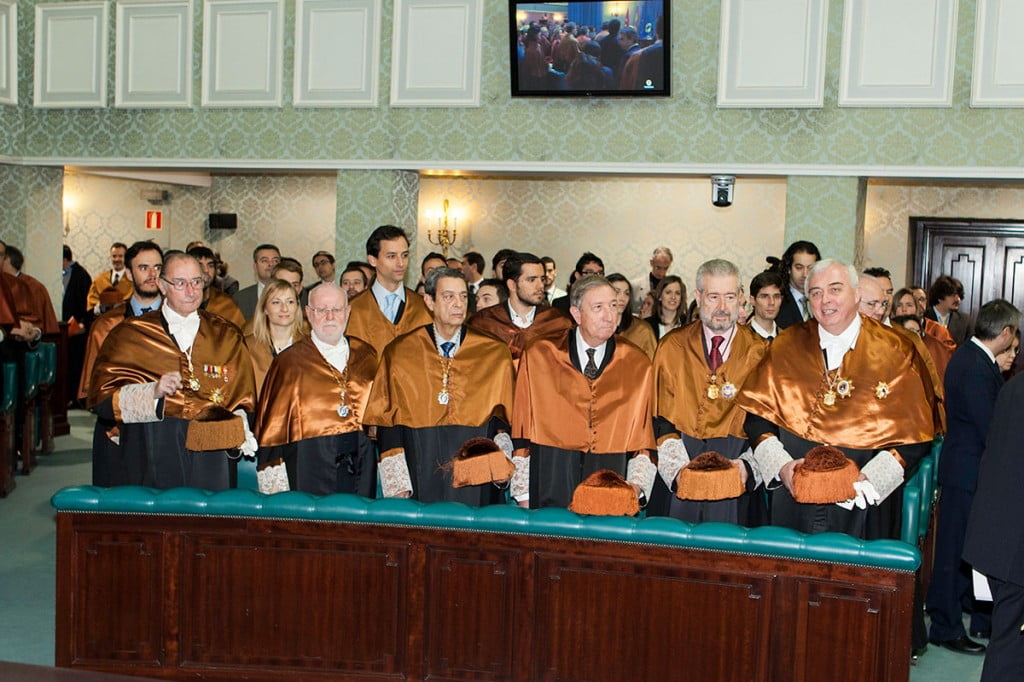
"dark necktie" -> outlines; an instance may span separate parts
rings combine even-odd
[[[712,347],[710,353],[710,368],[713,373],[717,372],[723,362],[723,358],[720,348],[724,340],[724,336],[712,336]]]
[[[120,276],[118,273],[114,273],[112,279],[112,286],[116,287],[120,278]]]
[[[587,379],[594,380],[598,374],[598,369],[594,360],[595,349],[589,347],[586,351],[588,358],[588,360],[583,372]]]
[[[440,344],[440,347],[444,357],[447,358],[452,358],[452,351],[455,345],[454,342],[447,341]]]
[[[150,307],[145,307],[141,309],[141,313],[139,314],[144,314],[149,312],[153,309]]]

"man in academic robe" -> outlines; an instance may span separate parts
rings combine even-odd
[[[431,322],[431,316],[421,296],[403,285],[409,261],[409,243],[407,235],[400,227],[384,225],[375,229],[368,239],[366,245],[367,259],[374,268],[376,275],[373,285],[351,299],[351,312],[347,334],[361,339],[371,345],[379,357],[386,346],[398,336]]]
[[[572,320],[560,312],[544,304],[545,290],[544,267],[541,259],[530,253],[516,253],[509,256],[503,264],[502,271],[509,293],[508,299],[505,303],[488,307],[475,313],[468,321],[469,326],[492,335],[505,342],[509,348],[513,360],[517,365],[526,346],[532,339],[547,335],[557,334],[572,327]]]
[[[101,417],[118,423],[123,454],[123,483],[166,489],[185,485],[219,491],[233,486],[233,461],[237,461],[235,446],[193,452],[186,447],[186,436],[202,411],[216,406],[233,413],[245,435],[239,449],[247,456],[255,456],[256,443],[249,429],[249,417],[255,410],[255,389],[251,361],[239,329],[220,317],[198,310],[202,300],[203,280],[198,262],[186,254],[175,252],[166,256],[159,285],[165,301],[160,310],[126,319],[110,331],[97,356],[89,387],[89,408]]]
[[[111,330],[126,319],[134,318],[159,309],[162,301],[159,283],[163,260],[162,247],[151,241],[139,241],[130,246],[125,253],[126,272],[133,284],[133,294],[125,305],[115,307],[94,320],[89,330],[78,389],[78,398],[84,402],[88,397],[91,374],[99,351]],[[125,482],[119,428],[115,420],[97,416],[94,427],[93,444],[92,486],[110,486]]]
[[[30,319],[36,321],[43,334],[59,334],[59,325],[48,290],[40,281],[23,272],[24,257],[20,249],[7,244],[3,266],[3,271],[23,284],[28,297],[27,303],[31,311]]]
[[[213,251],[207,247],[200,245],[189,249],[188,254],[194,257],[199,262],[204,282],[203,301],[200,306],[201,310],[216,314],[231,322],[241,329],[245,326],[245,319],[239,307],[231,297],[212,285],[216,275],[217,260]]]
[[[87,296],[87,304],[90,310],[94,315],[98,315],[130,297],[132,292],[132,285],[125,268],[125,255],[128,247],[120,242],[115,242],[110,249],[111,269],[100,273],[93,280]]]
[[[533,340],[522,355],[516,381],[512,435],[515,448],[513,461],[516,467],[510,494],[522,507],[568,507],[577,486],[592,473],[608,468],[631,483],[642,506],[650,495],[657,471],[652,454],[656,448],[651,423],[652,369],[645,352],[623,338],[613,336],[619,313],[616,290],[603,277],[587,276],[573,284],[571,312],[577,327]]]
[[[311,328],[311,336],[298,341],[275,357],[268,371],[259,399],[256,431],[260,447],[258,455],[258,477],[261,491],[269,493],[284,490],[298,490],[319,495],[347,492],[373,498],[376,490],[376,457],[373,445],[363,430],[367,402],[378,358],[371,346],[357,338],[344,336],[350,312],[348,297],[337,284],[323,283],[311,290],[306,310]]]
[[[787,329],[773,341],[764,360],[741,390],[736,403],[748,413],[744,426],[762,480],[770,487],[776,478],[783,483],[772,492],[771,523],[810,533],[838,531],[866,539],[898,537],[903,480],[929,450],[936,430],[938,401],[926,363],[910,339],[858,314],[858,274],[852,267],[830,259],[815,262],[808,275],[807,290],[814,319]],[[838,448],[860,468],[859,479],[850,485],[849,499],[828,505],[797,502],[793,496],[794,469],[810,449],[824,443]]]
[[[653,404],[654,428],[658,444],[659,479],[655,486],[648,514],[663,514],[691,522],[718,521],[750,526],[765,522],[763,489],[743,429],[746,414],[736,405],[735,398],[766,352],[768,343],[746,326],[738,324],[741,289],[738,268],[728,260],[714,259],[698,267],[696,278],[700,321],[673,331],[663,338],[655,355]],[[681,499],[676,495],[678,474],[699,454],[712,451],[729,458],[738,471],[746,492],[740,497],[715,501]]]
[[[411,497],[423,502],[456,501],[475,506],[504,502],[503,494],[494,482],[453,488],[453,456],[472,438],[492,438],[511,459],[512,443],[509,436],[513,393],[513,367],[509,348],[499,340],[464,325],[468,308],[468,288],[462,271],[444,267],[433,270],[425,279],[425,302],[433,314],[433,323],[400,337],[386,347],[374,383],[365,423],[377,426],[382,487],[385,497]]]

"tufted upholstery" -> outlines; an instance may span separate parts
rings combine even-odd
[[[351,495],[316,496],[295,491],[268,496],[242,488],[217,493],[188,487],[162,491],[138,487],[70,487],[57,492],[50,502],[59,511],[227,516],[386,524],[506,533],[519,533],[650,544],[879,567],[902,571],[915,571],[921,561],[918,549],[903,542],[889,540],[863,541],[840,533],[806,535],[780,527],[747,528],[725,523],[692,524],[669,518],[584,517],[563,509],[550,508],[531,511],[512,506],[469,507],[458,503],[425,504],[405,499],[369,499]]]

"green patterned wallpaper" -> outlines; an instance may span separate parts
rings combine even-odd
[[[810,240],[818,246],[824,257],[829,257],[860,265],[863,259],[864,243],[863,217],[864,211],[865,183],[860,178],[795,176],[787,179],[786,244],[798,240]]]
[[[677,0],[673,4],[674,39],[673,96],[667,100],[512,100],[508,92],[505,2],[486,0],[482,107],[465,109],[392,109],[388,107],[392,0],[382,2],[380,105],[377,109],[295,109],[291,104],[292,80],[290,70],[294,24],[294,4],[287,3],[284,88],[285,106],[281,109],[217,110],[34,110],[31,105],[33,18],[34,0],[19,1],[21,105],[3,108],[0,117],[0,153],[37,157],[143,157],[184,159],[351,160],[379,159],[504,161],[837,164],[977,166],[1024,166],[1024,147],[1018,143],[1024,119],[1021,109],[970,109],[969,98],[976,0],[960,1],[954,103],[950,109],[841,109],[836,106],[843,3],[835,0],[830,6],[825,105],[822,109],[720,109],[715,108],[720,3],[703,0]],[[194,100],[199,98],[202,2],[195,3]]]

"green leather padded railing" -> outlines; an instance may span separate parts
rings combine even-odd
[[[138,487],[70,487],[57,492],[50,501],[57,511],[225,516],[365,523],[553,536],[661,545],[868,566],[903,571],[915,571],[921,561],[917,547],[895,540],[863,541],[844,534],[831,533],[808,535],[780,527],[747,528],[725,523],[692,524],[670,518],[584,517],[563,509],[552,508],[529,511],[513,506],[495,505],[475,509],[455,502],[427,504],[396,498],[375,500],[342,494],[320,497],[296,491],[267,496],[254,491],[238,489],[216,492],[192,488],[180,488],[163,491]]]
[[[49,386],[53,384],[56,377],[57,355],[56,344],[49,342],[39,343],[38,351],[42,360],[39,367],[38,384]]]
[[[35,396],[38,390],[39,365],[41,361],[41,357],[38,350],[26,352],[24,359],[24,368],[22,386],[22,397],[27,400]]]
[[[2,389],[0,389],[0,413],[6,414],[13,411],[17,403],[18,390],[17,379],[17,365],[14,363],[3,363],[0,372],[2,372]]]

